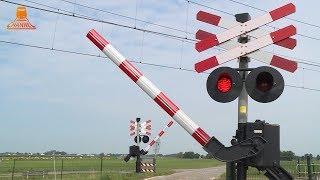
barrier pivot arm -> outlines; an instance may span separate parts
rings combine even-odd
[[[136,68],[105,39],[92,28],[86,36],[114,63],[133,81],[150,97],[169,115],[183,128],[208,152],[218,159],[225,161],[232,161],[253,156],[260,152],[266,142],[260,137],[256,137],[250,142],[241,142],[234,146],[226,147],[214,137],[210,138],[210,136],[201,128],[176,105],[161,91],[147,78]]]

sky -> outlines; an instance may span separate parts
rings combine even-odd
[[[0,42],[0,152],[42,152],[54,149],[74,153],[127,153],[129,145],[134,143],[128,132],[129,121],[139,117],[144,121],[151,119],[153,137],[163,126],[171,118],[145,94],[108,59],[19,46]],[[28,17],[31,23],[37,27],[35,31],[11,31],[6,29],[7,25],[15,19],[16,5],[0,2],[0,40],[29,44],[70,51],[74,51],[104,56],[86,37],[87,32],[94,27],[101,34],[128,59],[142,63],[134,63],[139,69],[201,127],[209,134],[216,137],[228,147],[237,127],[237,101],[224,104],[213,101],[206,92],[206,81],[208,75],[147,65],[144,63],[150,63],[188,69],[193,69],[194,64],[200,60],[222,52],[216,49],[211,49],[203,53],[198,53],[192,43],[99,22],[89,21],[28,8]],[[93,1],[76,0],[77,3],[131,17],[130,19],[74,5],[58,0],[43,1],[33,0],[36,2],[91,17],[134,27],[191,38],[199,28],[218,34],[224,30],[196,21],[196,13],[200,10],[211,12],[232,20],[232,16],[182,0],[139,0]],[[300,155],[307,153],[320,154],[320,143],[317,139],[320,135],[320,116],[318,112],[320,99],[320,92],[294,88],[286,86],[284,92],[277,101],[266,104],[262,104],[249,99],[249,122],[259,119],[275,124],[281,124],[281,150],[291,150]],[[296,26],[299,34],[294,37],[299,41],[294,51],[272,46],[264,48],[269,51],[314,62],[320,63],[319,40],[313,40],[304,36],[319,38],[320,29],[287,19],[282,19],[270,25],[278,27],[283,27],[292,24]],[[194,139],[176,123],[162,137],[160,152],[166,154],[184,151],[194,151],[202,154],[206,153]],[[299,63],[299,68],[294,74],[279,70],[284,77],[286,84],[320,89],[319,76],[320,68]],[[305,1],[291,1],[297,6],[297,12],[289,17],[320,26],[318,8],[320,4],[316,1],[307,0]],[[198,3],[233,14],[247,12],[254,18],[265,13],[254,9],[228,1],[209,0],[194,0]],[[270,10],[289,2],[280,0],[259,1],[243,0],[243,2],[262,9]],[[135,20],[134,18],[174,28],[182,31],[171,30]],[[12,1],[50,9],[27,1],[12,0]],[[252,59],[249,66],[256,67],[263,65]],[[223,66],[237,67],[237,61],[235,60]],[[270,31],[276,28],[261,27]]]

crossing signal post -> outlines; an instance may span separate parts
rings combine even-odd
[[[236,69],[228,67],[220,67],[212,71],[208,77],[206,86],[209,96],[214,100],[221,103],[227,103],[239,98],[239,116],[242,114],[245,115],[247,111],[247,97],[243,99],[243,96],[250,96],[254,100],[261,103],[268,103],[274,101],[279,98],[282,93],[284,89],[284,80],[282,75],[276,69],[266,66],[255,68],[243,68],[242,62],[247,61],[241,58],[239,61],[240,67]],[[245,119],[245,117],[238,117],[241,119]],[[241,120],[240,122],[246,122],[245,120]]]
[[[165,134],[165,130],[173,125],[174,122],[171,120],[167,123],[165,127],[149,142],[149,136],[144,135],[140,140],[139,142],[136,137],[140,137],[140,132],[143,132],[149,135],[151,135],[151,120],[145,121],[147,122],[142,123],[142,126],[140,126],[140,118],[136,118],[136,122],[132,121],[130,121],[131,125],[129,126],[130,130],[130,131],[134,131],[137,133],[130,133],[131,136],[136,135],[134,139],[137,144],[129,147],[129,153],[124,159],[124,161],[128,162],[129,161],[131,157],[136,157],[136,171],[137,173],[146,172],[155,172],[156,168],[156,150],[155,151],[155,155],[150,162],[150,158],[144,157],[142,156],[147,154],[152,146],[156,145],[156,149],[158,149],[159,151],[159,145],[160,141],[159,141],[161,137]],[[141,140],[145,143],[149,144],[143,149],[140,148],[139,143]],[[141,130],[141,128],[145,129],[146,130]]]
[[[245,169],[249,165],[266,171],[265,175],[270,179],[293,179],[278,163],[279,154],[276,153],[270,154],[270,149],[279,149],[279,143],[276,142],[279,137],[279,127],[261,121],[257,121],[252,123],[246,123],[246,118],[241,120],[239,124],[243,125],[236,134],[236,139],[232,141],[232,146],[228,147],[224,146],[216,137],[210,136],[181,109],[142,73],[134,66],[104,38],[93,29],[86,35],[103,53],[149,96],[157,104],[174,120],[200,144],[207,152],[213,155],[216,159],[227,162],[237,162],[238,170],[238,177],[245,178],[246,173]],[[266,64],[274,66],[293,73],[297,68],[297,62],[260,50],[260,49],[269,45],[273,44],[290,49],[294,48],[296,40],[290,37],[296,34],[296,30],[293,25],[268,33],[263,36],[258,36],[254,33],[259,27],[287,16],[295,12],[295,6],[291,3],[283,6],[269,12],[262,16],[249,21],[245,21],[230,25],[222,21],[221,17],[207,13],[210,16],[204,16],[198,13],[197,20],[214,25],[223,25],[228,26],[225,32],[216,35],[200,30],[197,32],[196,37],[200,40],[196,44],[196,49],[200,52],[218,45],[228,50],[220,54],[201,61],[195,64],[195,71],[202,72],[237,58],[247,57],[252,57]],[[276,93],[282,92],[276,82],[279,82],[276,73],[261,71],[252,76],[254,80],[251,95],[262,102],[269,102],[278,98],[281,95],[276,95],[272,98],[265,98],[269,92]],[[222,74],[215,82],[212,86],[218,88],[217,94],[233,92],[233,88],[237,85],[231,75]],[[248,42],[234,41],[234,37],[239,37],[246,36],[246,34],[258,38]],[[126,157],[126,161],[132,156],[143,154],[142,151],[137,150],[135,146],[131,146],[129,155]],[[248,68],[248,66],[241,66],[236,70],[242,73],[254,72],[254,69]],[[247,102],[244,100],[246,106],[240,106],[241,111],[247,115]],[[245,82],[247,80],[242,78],[242,92],[248,88]],[[232,101],[238,92],[236,90],[232,98],[225,102]],[[225,100],[221,98],[222,103]],[[240,91],[239,97],[242,96]],[[247,84],[251,85],[251,81]],[[211,96],[215,96],[214,92]]]
[[[262,25],[272,22],[295,12],[295,7],[291,2],[262,16],[252,20],[248,13],[236,14],[235,16],[237,23],[231,23],[216,15],[207,12],[199,11],[197,15],[197,20],[205,23],[229,29],[224,32],[217,35],[201,30],[196,33],[196,37],[199,41],[195,44],[195,48],[199,53],[217,45],[228,50],[216,56],[210,57],[195,64],[195,70],[198,72],[203,72],[233,59],[237,58],[239,62],[239,68],[219,67],[212,71],[208,77],[206,86],[209,96],[214,100],[221,103],[225,103],[230,102],[238,98],[238,127],[235,137],[230,142],[234,146],[253,137],[262,137],[266,143],[261,152],[252,157],[245,157],[236,161],[227,161],[227,179],[231,180],[235,179],[242,180],[246,179],[248,166],[252,166],[260,170],[266,171],[265,175],[270,179],[292,179],[292,176],[283,169],[280,165],[280,142],[279,125],[272,125],[260,120],[253,122],[248,122],[248,98],[249,96],[254,100],[261,103],[268,103],[274,101],[279,98],[284,89],[284,80],[282,76],[276,69],[266,66],[254,68],[249,68],[250,57],[267,64],[280,68],[289,72],[294,72],[297,68],[297,63],[293,61],[265,52],[259,49],[271,44],[275,44],[284,48],[293,49],[296,45],[296,40],[290,37],[296,33],[295,27],[291,25],[268,34],[263,30],[257,28]],[[232,39],[237,36],[237,41]],[[267,34],[262,37],[261,34]]]

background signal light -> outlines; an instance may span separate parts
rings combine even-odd
[[[251,98],[258,102],[265,103],[271,102],[277,99],[282,93],[284,89],[284,80],[282,76],[276,69],[267,66],[264,66],[256,68],[249,73],[246,79],[246,84],[245,82],[247,92]]]
[[[230,102],[234,100],[239,96],[243,86],[243,83],[240,75],[235,69],[228,67],[220,67],[211,72],[207,80],[207,85],[206,83],[208,93],[212,99],[218,102],[225,103]]]
[[[256,88],[261,91],[264,92],[270,91],[272,88],[274,83],[273,76],[268,72],[262,72],[260,73],[259,73],[256,79]]]
[[[219,78],[217,83],[217,87],[220,92],[225,93],[229,92],[231,90],[232,86],[232,81],[231,77],[227,74],[222,74]]]

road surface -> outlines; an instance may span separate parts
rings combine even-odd
[[[186,169],[176,170],[175,169],[176,173],[170,175],[164,176],[159,176],[145,179],[148,180],[211,180],[215,179],[217,180],[221,174],[225,173],[226,166],[216,166],[218,167],[214,167],[199,169]]]

